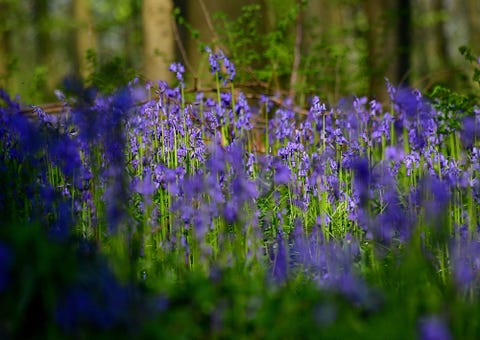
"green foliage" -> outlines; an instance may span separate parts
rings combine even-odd
[[[323,99],[336,100],[353,92],[366,93],[366,77],[360,73],[366,70],[361,66],[366,57],[366,43],[362,40],[364,36],[365,14],[356,13],[352,21],[342,27],[327,27],[317,18],[308,17],[308,1],[282,0],[269,0],[263,6],[256,4],[244,6],[239,16],[233,20],[221,13],[214,14],[219,47],[225,50],[236,66],[237,72],[236,81],[238,86],[261,82],[262,92],[294,91],[297,95],[296,101],[303,105],[308,96],[321,94]],[[296,46],[297,23],[301,25],[302,38],[300,42],[300,46]],[[293,68],[295,53],[301,58],[297,69]],[[297,83],[291,84],[292,72],[297,74]],[[345,41],[345,36],[353,36],[351,45]],[[353,47],[357,53],[351,53]],[[354,2],[348,6],[355,6]]]
[[[99,57],[95,51],[90,49],[87,53],[86,57],[89,64],[89,74],[86,80],[87,85],[96,87],[100,92],[108,94],[113,92],[117,89],[127,85],[129,81],[133,79],[138,75],[137,71],[127,65],[127,62],[125,58],[120,56],[103,56]]]
[[[77,268],[75,248],[72,244],[57,244],[48,238],[41,225],[36,221],[25,223],[14,221],[2,225],[0,239],[15,250],[15,257],[12,264],[9,281],[13,283],[7,295],[0,293],[1,302],[0,307],[0,320],[10,320],[9,325],[1,324],[1,330],[22,338],[36,337],[40,332],[51,333],[52,336],[58,332],[55,326],[55,308],[58,301],[65,292],[65,288],[73,282]],[[33,319],[36,323],[32,324]]]
[[[258,28],[262,19],[261,6],[257,4],[243,7],[242,12],[237,20],[231,21],[222,13],[216,13],[213,18],[220,23],[219,33],[223,31],[225,33],[221,37],[224,44],[228,46],[233,59],[237,68],[237,77],[239,81],[246,81],[248,78],[248,71],[253,72],[247,67],[261,63],[261,57],[256,49],[263,44],[262,37],[258,32]],[[238,60],[240,63],[235,62]]]
[[[456,91],[441,85],[436,85],[428,95],[432,102],[433,107],[440,112],[438,119],[440,123],[440,133],[446,134],[453,130],[461,128],[462,119],[468,116],[473,116],[480,103],[480,94],[478,91],[470,93],[466,91],[462,93]],[[474,55],[470,48],[466,46],[459,47],[459,51],[467,62],[471,63],[473,68],[473,73],[472,80],[480,85],[480,75],[479,60]]]
[[[475,56],[470,47],[466,46],[461,46],[460,48],[459,46],[459,51],[466,60],[472,64],[473,68],[473,73],[472,80],[478,84],[479,86],[480,84],[480,66],[479,68],[480,61],[480,57]]]
[[[237,19],[229,20],[223,13],[216,13],[214,16],[218,24],[217,29],[221,45],[226,47],[237,69],[237,77],[239,84],[255,80],[259,80],[267,83],[269,87],[276,89],[288,89],[288,82],[291,71],[293,59],[294,23],[299,10],[298,5],[292,1],[272,1],[271,8],[273,12],[272,19],[267,32],[262,31],[265,26],[266,9],[257,4],[244,6],[241,13]]]
[[[439,132],[443,134],[447,134],[454,130],[461,128],[461,122],[464,117],[474,115],[474,108],[479,102],[479,97],[472,95],[467,95],[459,93],[440,85],[436,85],[428,96],[432,101],[432,106],[440,113],[437,118],[440,121]]]

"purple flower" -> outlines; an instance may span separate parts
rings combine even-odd
[[[450,251],[451,257],[451,263],[454,280],[458,288],[463,292],[474,292],[478,293],[480,286],[480,243],[475,240],[471,240],[463,238],[459,238],[453,241]]]
[[[291,170],[282,162],[278,160],[277,159],[274,163],[274,183],[277,185],[287,184],[290,182],[291,178]]]
[[[157,189],[158,188],[158,184],[153,181],[152,178],[152,172],[148,169],[145,174],[143,179],[137,182],[135,189],[136,192],[146,197],[147,201],[150,201],[152,196]]]
[[[314,96],[312,100],[310,109],[309,110],[309,115],[313,121],[319,120],[326,110],[326,105],[320,101],[319,97],[318,96]]]
[[[182,87],[186,86],[185,85],[184,82],[183,75],[185,71],[184,66],[180,63],[172,63],[169,68],[170,71],[175,73],[177,79]]]
[[[412,90],[408,88],[400,88],[396,93],[395,102],[398,106],[401,111],[406,114],[407,117],[415,117],[418,113],[419,105],[419,101],[416,94]]]
[[[70,227],[74,225],[74,221],[71,203],[67,201],[56,202],[55,214],[57,218],[51,227],[50,226],[49,235],[58,241],[66,240],[70,234]]]
[[[232,82],[236,74],[235,68],[233,63],[225,56],[224,57],[224,65],[226,69],[228,82],[229,81]]]
[[[384,158],[389,161],[391,161],[398,162],[403,160],[404,156],[404,152],[403,148],[396,146],[387,146],[385,150],[385,153]]]
[[[9,246],[0,241],[0,293],[4,291],[7,287],[9,283],[10,279],[10,272],[13,261],[13,255],[11,251]]]
[[[253,126],[252,125],[250,121],[251,117],[251,111],[245,96],[241,91],[240,93],[237,100],[235,104],[235,111],[237,115],[237,118],[236,127],[241,130],[251,130]]]
[[[447,211],[450,200],[450,192],[449,187],[445,181],[442,181],[436,178],[427,178],[425,185],[426,189],[433,195],[431,202],[425,207],[427,215],[433,218],[441,216]]]
[[[419,338],[422,340],[447,340],[452,339],[451,333],[447,324],[443,318],[438,316],[432,315],[433,316],[424,317],[420,319],[418,324],[419,328]]]
[[[276,250],[273,256],[273,262],[272,275],[276,282],[280,283],[284,283],[287,279],[288,273],[288,256],[286,247],[283,236],[283,232],[278,232],[276,239]]]
[[[115,277],[106,266],[96,266],[96,268],[85,268],[83,274],[75,285],[69,289],[59,302],[56,309],[56,321],[62,329],[70,333],[74,333],[86,327],[91,327],[104,330],[123,326],[130,321],[128,317],[129,305],[131,298],[130,288],[121,286],[118,282]]]
[[[354,182],[355,188],[359,196],[360,202],[359,202],[362,207],[366,206],[370,198],[370,194],[371,174],[369,162],[366,158],[358,158],[353,162],[352,166],[354,173]]]
[[[224,208],[223,215],[224,218],[227,223],[234,223],[238,218],[238,206],[236,202],[232,201],[228,201],[225,206]]]
[[[218,62],[219,58],[219,56],[212,51],[210,47],[206,46],[206,51],[209,55],[209,60],[211,71],[211,72],[214,76],[215,74],[220,72],[220,63]]]
[[[475,143],[480,137],[480,124],[478,124],[477,119],[474,117],[465,117],[463,120],[461,135],[461,140],[464,146],[469,149],[473,147]]]
[[[80,173],[81,169],[81,163],[79,145],[69,137],[65,135],[54,135],[52,139],[48,144],[49,160],[55,165],[59,165],[63,171],[66,176],[73,177],[75,173]]]
[[[293,247],[291,251],[293,255],[293,266],[300,268],[317,282],[319,286],[342,294],[353,303],[367,307],[375,308],[379,299],[372,294],[373,293],[356,273],[354,267],[355,262],[360,253],[359,245],[357,240],[347,234],[343,240],[326,242],[320,229],[316,227],[309,236],[298,230],[294,231]]]
[[[233,63],[226,57],[222,50],[220,50],[216,53],[213,52],[210,47],[206,46],[206,51],[209,55],[209,60],[211,71],[213,75],[217,74],[221,80],[223,75],[220,74],[221,68],[220,61],[222,61],[225,68],[226,72],[227,79],[225,79],[223,83],[225,84],[227,80],[231,82],[232,82],[236,74],[235,68]]]

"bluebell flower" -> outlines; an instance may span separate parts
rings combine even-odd
[[[276,250],[273,255],[272,262],[273,260],[272,269],[272,275],[274,279],[277,283],[283,283],[287,280],[288,276],[288,255],[286,246],[284,241],[283,232],[279,231],[276,237]]]
[[[151,202],[151,198],[154,193],[157,189],[158,188],[158,184],[153,181],[152,178],[152,173],[150,169],[147,169],[147,170],[144,175],[143,179],[142,179],[136,183],[135,190],[138,193],[144,196],[147,203]]]
[[[80,157],[79,146],[74,140],[65,135],[56,135],[53,139],[49,141],[48,146],[49,159],[54,165],[58,165],[66,176],[73,178],[75,174],[80,174],[82,167],[81,161]]]
[[[210,47],[207,46],[206,48],[206,52],[207,52],[209,56],[209,61],[212,75],[220,72],[220,63],[218,62],[219,58],[217,54],[213,53],[213,52]]]
[[[375,308],[378,302],[378,298],[374,296],[373,292],[359,276],[355,273],[354,266],[360,254],[359,242],[348,233],[344,239],[338,242],[336,241],[326,242],[320,228],[314,228],[311,234],[307,235],[302,232],[295,232],[294,235],[292,252],[293,254],[293,266],[302,269],[306,274],[317,282],[320,287],[343,295],[354,304],[369,308]]]
[[[392,161],[397,162],[402,161],[404,157],[404,149],[398,146],[387,146],[385,150],[384,158],[389,161]]]
[[[172,63],[169,68],[170,71],[175,73],[176,77],[179,82],[181,86],[181,87],[185,87],[183,76],[183,75],[185,71],[184,66],[180,63]]]
[[[357,190],[360,197],[360,205],[365,206],[370,198],[370,193],[371,175],[369,161],[365,158],[358,158],[353,162],[352,167],[354,171],[354,176],[355,186]]]
[[[254,127],[253,126],[250,120],[251,118],[251,111],[245,96],[241,91],[240,93],[235,104],[235,111],[237,115],[236,127],[240,130],[242,131],[246,130],[246,131],[250,130]]]
[[[279,161],[275,161],[274,164],[274,183],[277,185],[287,184],[290,182],[291,178],[291,172],[290,168],[286,166],[283,162]]]
[[[223,62],[224,60],[224,65],[226,70],[227,76],[228,81],[232,82],[236,74],[235,67],[233,63],[225,56],[224,55]]]
[[[84,274],[88,273],[88,275],[81,276],[78,280],[60,299],[56,307],[55,316],[56,321],[63,330],[70,334],[75,333],[86,328],[104,330],[108,330],[115,327],[122,328],[130,321],[128,315],[131,304],[133,290],[118,283],[115,277],[106,266],[94,264],[94,268],[84,268]]]
[[[70,235],[71,230],[70,229],[74,224],[75,220],[73,214],[71,202],[64,200],[56,203],[55,214],[55,220],[52,226],[50,226],[49,235],[54,239],[58,241],[62,241],[67,240]]]
[[[234,201],[230,200],[226,204],[223,211],[223,216],[226,222],[229,223],[233,223],[238,220],[239,216],[238,215],[238,203]]]
[[[462,122],[462,128],[460,136],[463,144],[465,148],[470,149],[474,146],[475,142],[480,138],[480,125],[475,117],[465,117]]]
[[[396,105],[398,105],[399,109],[409,118],[417,116],[419,107],[419,102],[417,97],[415,93],[411,89],[407,88],[401,88],[396,92],[395,101]]]
[[[421,318],[418,323],[419,333],[419,339],[424,340],[448,340],[452,339],[452,335],[446,322],[442,317],[432,315],[425,317]]]
[[[478,294],[480,286],[480,243],[476,240],[470,240],[467,238],[458,238],[453,240],[450,248],[452,272],[454,281],[459,290],[464,293],[473,293]]]
[[[14,255],[8,245],[0,241],[0,293],[2,293],[7,287],[10,281],[11,270],[12,264],[13,266]]]

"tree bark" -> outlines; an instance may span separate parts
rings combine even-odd
[[[125,56],[128,67],[132,67],[136,69],[140,63],[140,61],[142,58],[142,46],[141,42],[142,34],[142,14],[141,5],[138,1],[134,0],[129,0],[130,5],[131,9],[131,15],[127,21],[123,29],[124,43],[123,51],[122,52]]]
[[[0,87],[8,88],[9,78],[10,74],[9,67],[9,58],[11,54],[11,32],[7,18],[10,9],[8,2],[0,2],[0,19],[2,23],[2,29],[0,32]]]
[[[467,9],[468,7],[468,24],[469,40],[469,44],[472,49],[476,54],[480,55],[480,4],[478,0],[468,0]]]
[[[397,27],[398,41],[398,57],[397,80],[404,85],[410,85],[411,60],[410,62],[412,45],[411,37],[412,35],[411,19],[412,11],[411,0],[397,0],[398,20]]]
[[[91,14],[89,0],[74,0],[74,8],[73,9],[75,22],[77,26],[75,32],[75,61],[76,69],[82,77],[87,77],[89,72],[86,54],[89,49],[95,49],[96,45],[95,36]]]
[[[37,65],[42,65],[46,66],[50,60],[51,50],[51,42],[48,25],[49,12],[48,11],[48,0],[35,0],[34,4],[33,15],[33,21],[36,35],[35,44],[36,55]]]
[[[398,66],[397,56],[398,36],[396,33],[397,19],[398,21],[396,4],[391,0],[380,1],[372,0],[365,0],[365,9],[368,23],[368,27],[366,36],[367,48],[367,66],[369,74],[369,96],[374,97],[383,102],[388,101],[388,96],[385,85],[385,77],[389,79],[395,86],[398,82]]]
[[[173,4],[171,0],[144,0],[142,10],[143,40],[143,52],[144,74],[148,79],[169,81],[173,79],[173,75],[169,70],[169,65],[175,60],[174,51],[174,43],[173,20],[172,16]]]

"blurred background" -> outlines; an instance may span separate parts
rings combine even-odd
[[[62,88],[62,80],[68,76],[80,77],[88,84],[94,84],[102,91],[108,92],[136,77],[144,81],[160,79],[175,83],[175,76],[167,69],[172,61],[181,61],[186,67],[187,88],[208,86],[211,79],[205,46],[224,50],[237,67],[236,86],[250,88],[252,92],[273,94],[282,91],[302,105],[311,94],[318,94],[323,100],[336,101],[350,94],[371,96],[381,100],[386,100],[385,76],[393,83],[413,86],[428,92],[436,85],[444,85],[454,90],[478,91],[478,86],[472,80],[472,66],[480,52],[480,1],[476,0],[263,0],[259,1],[241,0],[71,0],[0,0],[0,86],[26,103],[40,103],[54,101],[53,89]],[[471,50],[469,61],[459,51],[460,46],[468,46]]]

